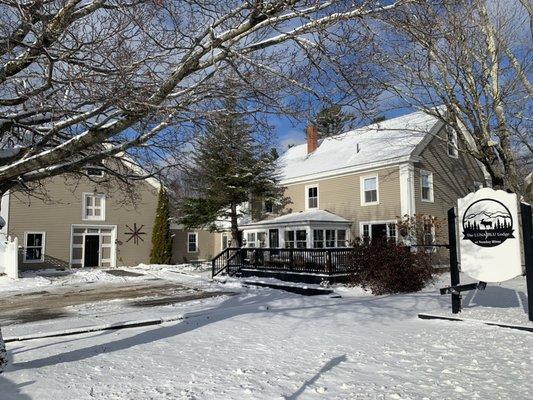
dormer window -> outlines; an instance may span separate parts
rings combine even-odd
[[[447,150],[448,156],[454,158],[458,158],[458,140],[456,131],[450,127],[449,126],[446,130],[447,134]]]

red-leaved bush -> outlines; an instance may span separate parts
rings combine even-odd
[[[366,243],[358,242],[354,243],[354,250],[349,257],[350,271],[350,283],[370,290],[375,295],[416,292],[420,290],[433,280],[434,272],[430,255],[424,251],[412,252],[407,247],[382,240]]]

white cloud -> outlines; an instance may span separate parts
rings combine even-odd
[[[300,130],[295,130],[293,129],[288,131],[285,135],[279,139],[279,144],[278,148],[283,152],[286,151],[289,145],[297,145],[302,144],[306,142],[306,140],[304,132]]]

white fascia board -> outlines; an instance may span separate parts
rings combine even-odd
[[[308,226],[319,227],[335,225],[343,225],[347,227],[351,226],[352,222],[348,221],[347,222],[341,221],[320,221],[307,220],[303,221],[284,222],[272,223],[268,223],[253,225],[243,225],[239,227],[244,231],[248,231],[266,229],[275,229],[287,227],[302,226]]]
[[[412,153],[413,156],[419,156],[422,152],[435,137],[437,137],[441,130],[444,126],[444,122],[439,120],[435,124],[425,136],[418,144],[414,149]]]
[[[407,155],[406,156],[398,157],[381,161],[349,167],[326,171],[283,180],[279,181],[281,185],[287,185],[291,184],[302,183],[324,179],[360,172],[371,170],[383,169],[396,166],[398,163],[409,162],[416,162],[420,160],[417,156]]]

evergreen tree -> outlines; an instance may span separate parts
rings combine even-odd
[[[157,210],[152,235],[152,248],[150,254],[150,263],[155,264],[168,264],[171,262],[172,248],[172,237],[170,229],[170,220],[169,200],[165,190],[162,186],[159,192]]]
[[[280,186],[276,165],[277,152],[273,152],[252,133],[251,126],[243,116],[237,112],[237,103],[234,96],[228,96],[225,101],[226,110],[208,120],[205,131],[198,138],[194,147],[192,163],[184,179],[194,195],[182,198],[178,203],[179,215],[179,222],[188,228],[202,227],[217,230],[217,223],[224,221],[231,223],[232,245],[240,246],[242,242],[239,233],[238,221],[240,217],[251,212],[241,206],[257,197],[270,202],[279,207],[285,204],[284,188]]]
[[[341,107],[337,105],[322,108],[311,122],[317,127],[319,138],[323,138],[339,134],[344,131],[346,123],[350,119],[347,114],[343,112]]]

